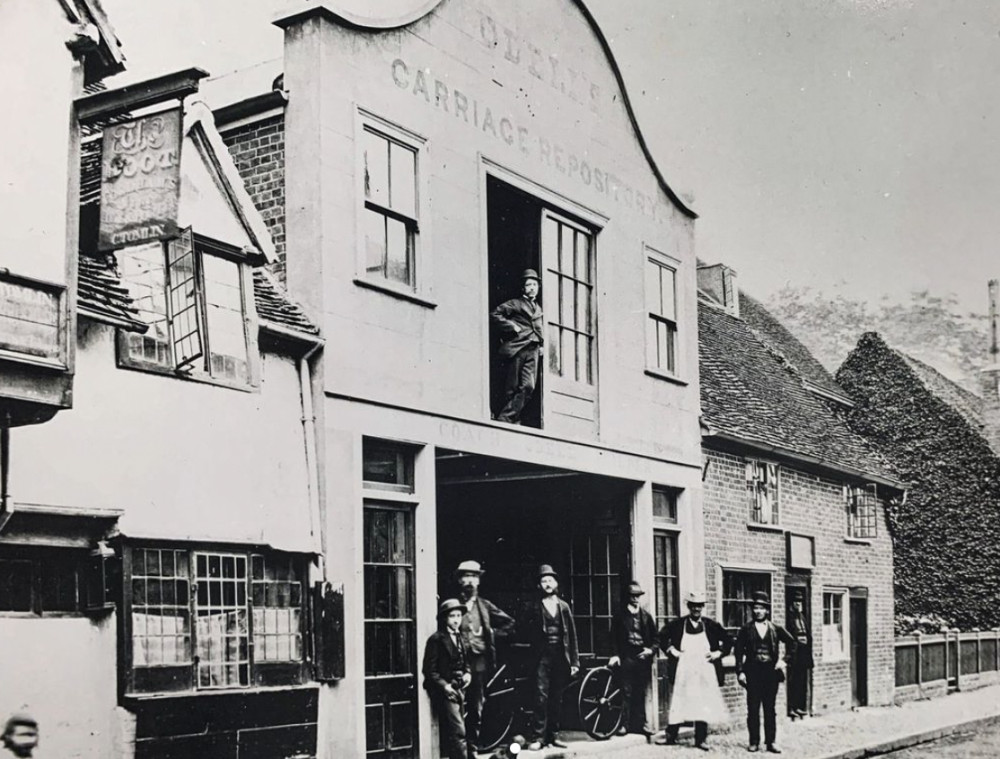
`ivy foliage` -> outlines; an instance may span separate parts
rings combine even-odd
[[[850,394],[856,404],[847,417],[850,427],[865,437],[887,458],[900,478],[910,485],[906,502],[890,504],[887,510],[894,551],[896,612],[898,617],[940,617],[962,629],[1000,627],[1000,462],[982,436],[957,411],[928,390],[899,353],[891,349],[877,333],[865,333],[836,374],[837,382]]]

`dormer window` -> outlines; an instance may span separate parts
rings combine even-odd
[[[134,300],[139,319],[149,326],[145,335],[122,331],[119,335],[119,364],[126,367],[175,374],[196,379],[213,380],[237,386],[252,385],[248,322],[249,268],[241,252],[207,238],[203,238],[187,228],[177,239],[121,250],[118,255],[122,283]]]

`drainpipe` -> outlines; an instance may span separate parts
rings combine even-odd
[[[1,533],[12,515],[12,498],[9,492],[9,460],[10,438],[9,415],[7,419],[3,420],[4,426],[0,427],[0,531]]]
[[[323,529],[320,512],[319,473],[317,458],[317,445],[312,390],[312,378],[309,360],[324,344],[317,342],[299,360],[298,369],[301,396],[303,432],[304,436],[308,491],[310,532],[315,548],[317,532],[319,529],[319,564],[320,576],[324,576],[325,542],[322,537]]]

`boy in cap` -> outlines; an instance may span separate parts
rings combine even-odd
[[[535,302],[541,285],[538,274],[531,268],[522,273],[522,296],[501,303],[491,314],[492,322],[499,328],[503,341],[499,350],[500,356],[505,360],[505,387],[504,406],[495,418],[499,421],[519,423],[523,408],[532,397],[536,384],[540,350],[543,343],[543,317],[541,307]]]
[[[775,703],[780,682],[784,679],[787,662],[793,657],[796,645],[795,640],[784,628],[769,620],[770,604],[768,594],[757,590],[752,597],[752,619],[739,629],[735,646],[736,668],[739,684],[747,689],[747,724],[749,736],[749,752],[755,752],[760,750],[760,712],[763,707],[764,719],[764,734],[766,750],[771,753],[782,753],[776,744],[776,724]],[[779,647],[784,643],[785,657],[779,657]]]
[[[465,607],[458,599],[450,598],[441,603],[438,615],[440,629],[431,635],[426,643],[422,669],[425,687],[431,696],[438,713],[442,747],[448,759],[468,759],[468,750],[463,713],[464,699],[463,692],[471,680],[464,644],[460,630]]]
[[[534,703],[530,750],[540,750],[544,745],[565,748],[566,744],[560,741],[559,736],[562,691],[579,670],[579,656],[575,623],[569,604],[558,597],[558,576],[551,565],[543,564],[538,571],[539,598],[529,606],[524,623],[535,662],[534,685]]]
[[[639,583],[633,581],[629,584],[627,601],[615,615],[612,621],[613,639],[617,655],[610,659],[609,666],[619,666],[624,699],[623,719],[619,734],[631,733],[642,734],[649,738],[652,734],[646,707],[646,696],[651,680],[651,666],[658,650],[655,623],[650,613],[639,604],[644,592]]]
[[[14,714],[7,720],[2,737],[4,748],[16,757],[32,757],[34,749],[38,746],[38,728],[37,721],[32,717],[26,714]]]
[[[465,696],[466,707],[465,724],[470,759],[474,755],[478,740],[480,723],[485,697],[485,687],[496,667],[496,640],[511,635],[515,620],[478,593],[483,570],[479,562],[467,560],[460,563],[454,573],[465,609],[461,628],[472,679]]]
[[[690,592],[687,598],[688,614],[667,624],[661,632],[660,646],[669,654],[670,681],[673,685],[669,709],[666,741],[668,745],[676,743],[681,724],[693,721],[695,729],[695,747],[706,751],[710,750],[706,742],[709,722],[724,723],[728,721],[728,711],[720,689],[725,681],[721,661],[731,650],[732,642],[726,631],[718,622],[702,615],[707,600],[703,592]]]

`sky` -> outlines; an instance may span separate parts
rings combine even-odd
[[[807,287],[871,301],[905,301],[913,290],[958,297],[961,312],[986,312],[987,279],[1000,277],[1000,108],[1000,3],[993,0],[586,0],[619,62],[644,135],[668,183],[697,210],[696,249],[701,260],[735,267],[741,287],[764,301],[783,286]],[[284,0],[102,0],[125,49],[131,80],[199,64],[215,76],[281,55],[282,32],[269,23]]]

